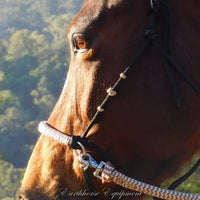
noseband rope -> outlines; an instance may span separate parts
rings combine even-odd
[[[150,46],[153,45],[164,58],[165,69],[168,75],[174,100],[177,107],[181,107],[181,101],[177,85],[174,74],[176,71],[200,96],[200,89],[196,84],[177,64],[172,55],[172,37],[173,33],[172,22],[172,17],[171,10],[166,2],[159,0],[150,0],[151,10],[149,16],[149,25],[145,32],[146,38],[144,45],[141,48],[127,68],[120,74],[118,79],[113,86],[106,91],[107,95],[97,110],[89,124],[81,136],[69,136],[57,130],[50,126],[44,121],[39,124],[38,128],[39,132],[57,141],[62,144],[66,145],[75,150],[83,172],[89,191],[91,191],[91,183],[85,171],[89,168],[95,169],[94,174],[97,178],[101,179],[102,183],[109,182],[113,182],[125,188],[129,189],[152,196],[156,200],[164,199],[171,200],[200,200],[200,196],[196,195],[174,191],[173,190],[188,178],[200,164],[200,160],[198,160],[194,167],[187,173],[171,185],[168,190],[153,186],[129,177],[118,171],[115,168],[116,167],[123,170],[116,162],[111,159],[108,159],[108,156],[93,144],[88,141],[87,135],[92,126],[96,123],[98,118],[105,110],[105,106],[109,99],[117,94],[117,90],[119,83],[127,78],[127,72],[133,70],[136,64]],[[162,10],[165,25],[164,28],[163,43],[161,47],[157,40],[158,34],[155,25],[156,20],[159,15]],[[92,157],[91,155],[85,152],[84,146],[90,147],[107,160],[112,161],[106,163],[102,161],[99,165]],[[81,148],[83,153],[79,155],[76,150]],[[110,164],[114,164],[114,167]]]
[[[102,180],[102,183],[112,182],[125,188],[154,197],[169,200],[200,200],[200,196],[194,194],[178,192],[176,191],[163,189],[137,180],[129,177],[118,171],[108,162],[106,163],[102,161],[98,165],[97,163],[92,157],[90,154],[84,152],[86,151],[84,149],[83,153],[78,156],[79,161],[83,169],[86,170],[89,168],[91,168],[95,169],[94,174],[94,176]],[[47,122],[44,121],[39,124],[38,128],[39,132],[40,132],[49,137],[50,137],[55,140],[62,144],[66,145],[70,145],[72,137],[58,131],[48,125]],[[79,146],[80,148],[78,149],[83,149],[83,146]],[[199,161],[198,166],[200,163]],[[197,165],[196,168],[198,167]]]

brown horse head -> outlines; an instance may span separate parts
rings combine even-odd
[[[175,71],[175,75],[183,105],[177,109],[171,97],[170,82],[165,69],[162,56],[156,51],[155,47],[150,47],[136,65],[118,88],[118,94],[112,98],[106,105],[104,113],[97,119],[86,137],[123,167],[139,178],[146,182],[158,185],[173,174],[200,149],[200,98]],[[140,49],[145,39],[144,34],[148,21],[148,1],[134,0],[87,0],[84,6],[72,22],[68,31],[68,38],[71,49],[71,61],[65,85],[58,101],[48,121],[50,126],[68,135],[80,136],[90,122],[97,108],[105,98],[107,89],[113,85],[119,75],[128,65]],[[51,199],[83,199],[75,196],[75,192],[80,191],[84,192],[86,188],[75,152],[70,147],[60,144],[47,136],[41,135],[32,154],[17,198],[22,200]],[[199,52],[200,18],[199,5],[197,1],[176,1],[168,0],[174,14],[175,23],[174,36],[174,56],[180,65],[199,86],[200,63]],[[106,199],[105,188],[112,188],[114,192],[121,190],[113,185],[101,185],[101,181],[91,176],[91,180],[97,192],[101,193],[102,199]],[[97,159],[102,160],[101,156],[92,151],[91,152]],[[162,21],[158,21],[158,31],[163,26]],[[85,195],[84,199],[91,199],[89,195]]]

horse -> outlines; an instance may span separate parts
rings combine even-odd
[[[155,7],[156,24],[150,19],[150,26],[155,26],[157,31],[145,36],[145,31],[149,22],[149,1],[143,0],[86,0],[83,7],[70,24],[68,31],[68,38],[71,54],[71,60],[65,84],[58,100],[47,122],[48,126],[66,135],[81,136],[88,126],[97,110],[102,113],[87,130],[86,139],[90,141],[126,170],[139,179],[151,184],[159,186],[163,181],[177,173],[184,164],[191,160],[192,156],[200,150],[200,99],[198,94],[191,88],[200,85],[200,65],[199,50],[200,42],[199,38],[200,32],[200,2],[196,0],[186,0],[178,1],[166,0],[165,2],[170,5],[174,18],[173,27],[171,36],[174,43],[172,51],[168,51],[173,57],[184,72],[180,75],[180,68],[176,68],[163,58],[164,53],[158,51],[158,46],[150,45],[126,75],[121,74],[122,81],[118,86],[117,92],[111,89],[116,80],[139,52],[145,40],[149,40],[151,44],[162,44],[165,31],[162,18],[164,12],[157,12]],[[87,192],[78,157],[81,150],[74,150],[68,146],[59,143],[50,137],[41,134],[30,158],[17,198],[21,200],[31,200],[40,199],[44,200],[81,199],[91,199],[92,193]],[[112,199],[111,192],[121,192],[122,188],[111,183],[103,184],[93,176],[89,168],[88,176],[100,199]],[[104,159],[99,153],[82,144],[82,149],[89,153],[99,161]],[[99,106],[107,95],[105,91],[109,88],[110,99],[103,108]],[[142,199],[146,197],[142,195],[134,199]],[[124,200],[132,198],[123,196]],[[154,43],[155,37],[158,42]]]

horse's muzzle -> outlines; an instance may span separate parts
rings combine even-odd
[[[37,191],[25,191],[21,189],[20,189],[17,194],[16,199],[19,200],[50,200],[52,199],[43,194]]]

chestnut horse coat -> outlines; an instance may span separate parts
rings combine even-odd
[[[90,129],[87,138],[98,146],[107,154],[137,177],[146,182],[157,185],[178,171],[183,164],[190,160],[194,154],[200,150],[200,98],[181,76],[174,72],[180,93],[182,105],[177,109],[172,98],[170,83],[164,66],[163,58],[152,45],[147,51],[119,87],[118,93],[106,106],[103,114]],[[68,31],[68,38],[71,50],[71,60],[66,81],[61,94],[48,120],[50,126],[68,135],[81,135],[89,123],[94,114],[106,95],[106,89],[112,86],[120,74],[138,52],[145,39],[144,33],[148,23],[148,1],[142,0],[86,0],[85,4],[82,9],[73,20]],[[22,184],[19,194],[19,199],[28,199],[32,200],[41,199],[79,199],[68,196],[69,192],[85,190],[85,186],[79,166],[79,162],[73,150],[59,143],[48,137],[41,135],[31,156]],[[200,86],[200,4],[198,0],[185,0],[179,1],[167,0],[174,14],[174,44],[173,54],[181,68]],[[114,185],[102,185],[100,181],[90,176],[97,191],[101,191],[105,188],[110,188],[114,191],[122,190]],[[157,40],[160,42],[162,38],[162,21],[158,20],[157,27],[161,32],[161,37]],[[101,160],[94,152],[90,152],[95,158]],[[106,198],[102,192],[102,200]],[[64,197],[62,191],[67,191]]]

